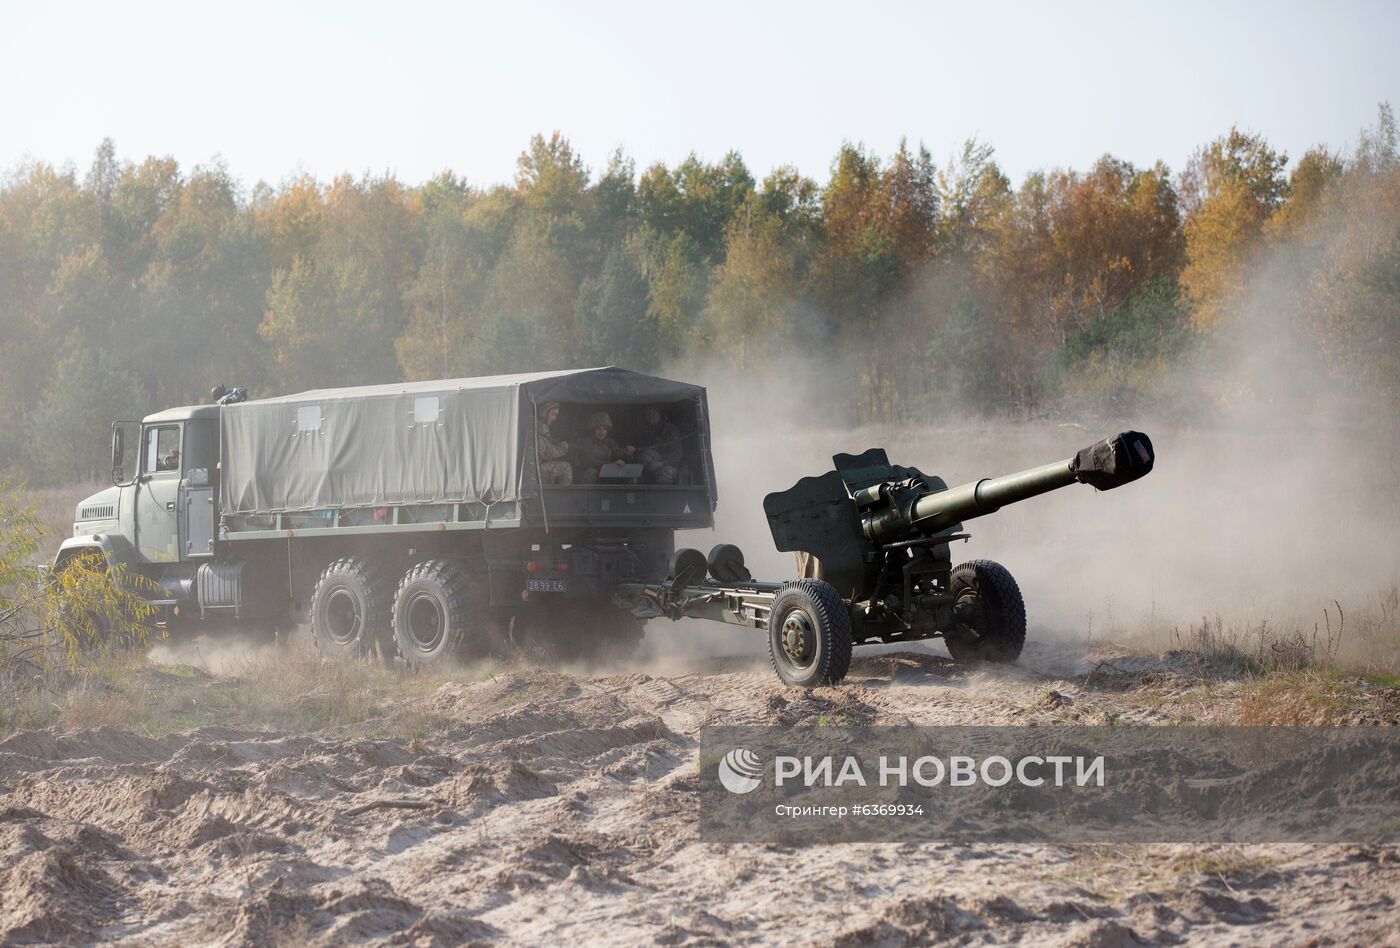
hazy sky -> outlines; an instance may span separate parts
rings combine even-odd
[[[970,135],[991,142],[1013,180],[1040,166],[1086,166],[1106,150],[1141,165],[1161,158],[1177,171],[1194,148],[1238,123],[1296,155],[1313,143],[1347,146],[1385,98],[1400,108],[1400,1],[1360,2],[986,3],[665,3],[277,3],[0,2],[0,171],[34,159],[86,167],[100,138],[111,135],[125,159],[168,153],[187,166],[221,155],[245,184],[306,171],[318,175],[390,171],[413,183],[449,167],[478,185],[510,180],[516,157],[532,133],[560,129],[596,170],[619,145],[639,164],[678,161],[692,150],[711,160],[737,147],[758,176],[785,162],[822,181],[844,138],[888,154],[903,135],[926,144],[941,163]]]

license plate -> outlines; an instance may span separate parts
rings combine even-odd
[[[527,578],[527,582],[526,587],[528,591],[551,592],[566,592],[566,585],[565,581],[561,579],[539,578]]]

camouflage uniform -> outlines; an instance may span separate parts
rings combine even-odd
[[[647,443],[639,449],[637,460],[646,466],[647,473],[646,478],[650,483],[661,485],[672,485],[677,483],[684,455],[683,436],[676,425],[666,420],[664,414],[659,423],[648,428]]]
[[[594,484],[598,482],[598,471],[603,465],[624,460],[626,454],[614,439],[606,436],[601,440],[591,436],[580,445],[576,445],[574,452],[575,465],[578,469],[577,482],[583,484]],[[597,427],[604,427],[610,430],[612,426],[610,416],[604,411],[591,414],[587,427],[590,433]]]
[[[553,485],[569,485],[573,483],[572,465],[565,459],[570,450],[567,441],[553,439],[550,427],[544,419],[552,408],[557,408],[559,403],[547,402],[540,406],[537,421],[537,451],[541,483]]]

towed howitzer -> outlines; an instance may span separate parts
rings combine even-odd
[[[999,477],[985,478],[950,488],[940,477],[890,463],[883,448],[833,456],[834,471],[800,480],[788,490],[769,494],[762,503],[777,550],[796,553],[802,579],[782,584],[752,580],[737,547],[721,543],[706,557],[695,549],[676,550],[666,582],[659,584],[625,584],[619,597],[639,615],[706,618],[768,630],[772,667],[786,683],[804,686],[833,683],[846,676],[854,644],[902,642],[941,636],[955,660],[1015,661],[1025,644],[1025,606],[1015,579],[1003,566],[985,559],[952,566],[950,543],[968,538],[961,522],[996,512],[1004,506],[1080,482],[1108,491],[1150,473],[1156,459],[1149,437],[1130,430],[1092,444],[1067,459]]]

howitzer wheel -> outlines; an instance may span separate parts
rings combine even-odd
[[[957,566],[951,573],[950,591],[954,597],[954,610],[957,626],[945,632],[944,641],[952,657],[961,664],[980,660],[998,663],[1010,663],[1018,658],[1024,646],[1026,634],[1026,613],[1022,595],[1015,580],[1007,569],[994,561],[974,560]]]
[[[773,602],[769,617],[769,644],[770,662],[781,680],[788,685],[807,688],[837,683],[847,675],[851,661],[853,638],[849,611],[836,589],[826,582],[817,580],[800,580],[784,584]]]

